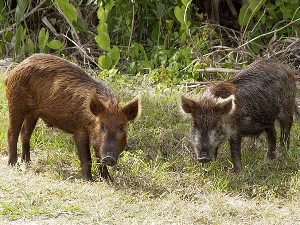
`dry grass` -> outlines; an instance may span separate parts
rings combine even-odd
[[[146,193],[118,190],[112,185],[102,182],[84,182],[80,179],[76,180],[55,180],[21,167],[12,169],[6,166],[6,159],[2,157],[0,165],[1,200],[0,209],[1,214],[0,219],[1,224],[296,224],[300,222],[300,203],[298,199],[288,201],[276,199],[270,201],[250,199],[240,196],[232,196],[219,191],[209,192],[203,192],[201,187],[193,187],[194,200],[185,200],[173,189],[159,197],[153,198]]]

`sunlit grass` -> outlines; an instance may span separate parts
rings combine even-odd
[[[185,90],[179,87],[169,87],[165,90],[156,88],[147,84],[145,79],[126,81],[121,84],[115,82],[117,78],[107,78],[106,82],[117,92],[122,103],[126,102],[138,94],[142,97],[142,113],[140,119],[128,125],[128,147],[119,160],[118,165],[109,169],[114,181],[110,183],[100,181],[94,164],[92,173],[97,182],[84,182],[82,178],[80,164],[72,136],[47,126],[40,120],[31,138],[31,152],[32,162],[28,165],[21,164],[13,169],[7,166],[6,132],[8,121],[7,102],[5,96],[5,86],[0,83],[0,147],[1,162],[0,169],[0,222],[11,221],[21,224],[31,221],[36,222],[74,224],[152,224],[212,224],[283,224],[299,220],[300,205],[299,200],[300,175],[299,170],[300,158],[299,127],[296,123],[292,128],[290,151],[280,154],[273,162],[266,159],[266,141],[263,135],[255,141],[255,150],[253,150],[253,139],[245,138],[243,142],[242,158],[244,169],[239,175],[231,173],[232,167],[228,142],[220,148],[217,160],[202,166],[195,158],[189,138],[189,118],[183,116],[178,108],[178,97]]]

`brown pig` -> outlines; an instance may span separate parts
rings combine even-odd
[[[55,56],[44,54],[35,54],[21,62],[17,67],[13,69],[6,81],[7,86],[6,91],[6,95],[8,100],[9,116],[9,124],[7,134],[9,159],[7,164],[12,165],[17,164],[17,144],[19,133],[21,137],[21,159],[26,162],[30,161],[30,138],[39,117],[49,126],[53,126],[73,135],[81,164],[83,176],[84,180],[92,180],[90,144],[93,146],[96,156],[101,163],[99,169],[101,177],[110,178],[107,167],[116,165],[119,156],[126,146],[126,125],[128,121],[133,120],[139,115],[140,109],[140,101],[139,96],[123,106],[119,105],[117,98],[113,91],[106,85],[95,79],[78,66],[68,61]]]
[[[229,80],[212,84],[205,89],[198,100],[194,100],[181,96],[181,105],[183,110],[187,113],[191,114],[192,119],[191,126],[191,140],[193,144],[197,159],[202,163],[210,162],[212,158],[217,156],[218,147],[225,141],[229,141],[234,172],[238,172],[242,169],[241,154],[241,142],[243,136],[255,136],[265,132],[267,136],[268,146],[268,150],[267,157],[271,159],[275,158],[276,138],[276,132],[274,122],[278,119],[281,130],[281,145],[288,148],[291,127],[293,122],[293,116],[295,108],[295,96],[296,88],[294,75],[294,71],[278,61],[268,60],[259,60],[250,65]]]

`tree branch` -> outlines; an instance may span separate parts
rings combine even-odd
[[[236,69],[220,68],[215,68],[207,67],[209,68],[202,69],[198,69],[195,71],[200,72],[215,73],[237,73],[241,71]]]

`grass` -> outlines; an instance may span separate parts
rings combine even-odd
[[[281,154],[273,161],[266,161],[266,143],[264,135],[256,140],[256,150],[252,149],[253,138],[244,138],[242,155],[244,170],[238,174],[232,174],[228,143],[223,145],[219,153],[218,160],[203,166],[196,161],[189,140],[189,118],[183,117],[178,109],[178,95],[186,90],[179,87],[159,87],[149,83],[147,78],[141,77],[133,78],[127,77],[124,81],[119,77],[102,77],[118,94],[123,104],[139,93],[142,97],[142,113],[139,120],[128,126],[128,147],[120,159],[117,166],[109,169],[114,181],[110,183],[99,181],[96,169],[93,167],[93,175],[97,182],[86,182],[82,180],[80,165],[72,137],[56,129],[49,128],[40,120],[31,138],[31,149],[32,162],[28,165],[21,164],[13,168],[7,166],[6,131],[8,120],[7,102],[5,96],[5,87],[2,81],[0,88],[0,224],[7,224],[298,224],[300,220],[300,190],[300,177],[299,166],[300,160],[299,127],[296,123],[292,128],[290,150],[286,153]],[[191,95],[196,95],[197,89]],[[3,73],[0,80],[4,80]]]

